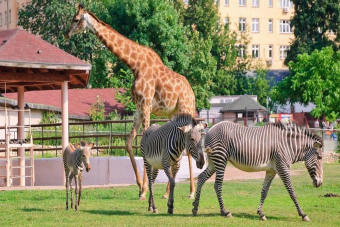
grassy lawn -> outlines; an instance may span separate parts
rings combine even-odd
[[[264,222],[260,221],[256,212],[260,197],[263,179],[230,181],[224,181],[223,196],[227,209],[234,215],[231,219],[220,216],[218,201],[214,190],[213,183],[206,183],[203,187],[198,215],[194,217],[191,212],[193,201],[187,199],[189,188],[189,183],[177,183],[175,190],[174,215],[167,215],[167,201],[160,198],[165,189],[165,184],[156,184],[155,189],[155,197],[159,214],[155,214],[147,212],[148,202],[138,200],[137,186],[119,187],[100,189],[84,189],[80,207],[78,212],[71,210],[65,211],[65,190],[44,190],[0,191],[0,226],[340,226],[340,197],[324,197],[326,193],[340,194],[340,164],[324,164],[324,184],[319,188],[314,188],[311,180],[303,164],[295,164],[293,170],[303,170],[300,175],[292,176],[293,185],[300,205],[312,221],[308,223],[302,222],[293,203],[279,178],[274,179],[263,208],[268,221]]]

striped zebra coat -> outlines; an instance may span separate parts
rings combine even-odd
[[[195,159],[197,167],[201,169],[205,163],[202,148],[200,130],[206,128],[207,124],[203,123],[197,124],[195,120],[189,114],[178,114],[169,121],[163,125],[153,125],[148,128],[144,134],[141,141],[141,150],[147,175],[144,173],[144,182],[148,182],[145,179],[148,179],[150,195],[149,196],[149,211],[158,212],[153,197],[153,184],[158,174],[158,169],[163,169],[169,180],[170,184],[170,190],[168,202],[168,213],[173,214],[173,198],[175,183],[175,177],[180,167],[180,163],[184,149]]]
[[[218,198],[220,209],[222,215],[231,216],[231,213],[225,209],[223,200],[221,195],[222,191],[222,184],[226,166],[228,161],[241,170],[249,172],[260,171],[266,171],[266,174],[262,190],[260,203],[257,212],[262,220],[267,220],[262,211],[262,207],[271,183],[277,173],[280,176],[287,190],[297,209],[298,213],[304,221],[309,221],[309,219],[302,210],[298,203],[291,181],[289,170],[292,164],[303,160],[316,188],[322,184],[323,179],[322,160],[322,150],[323,142],[321,138],[315,134],[311,133],[308,129],[296,126],[288,128],[280,123],[271,124],[261,127],[255,127],[251,128],[242,126],[231,122],[220,122],[212,127],[206,135],[205,144],[209,165],[199,176],[197,190],[192,212],[195,216],[197,214],[201,189],[206,180],[216,172],[215,189]]]
[[[86,141],[82,141],[76,146],[74,146],[70,143],[65,149],[63,153],[63,160],[66,182],[66,209],[68,209],[68,188],[70,188],[71,208],[73,208],[72,180],[74,177],[75,185],[75,196],[76,200],[75,205],[75,210],[77,211],[80,201],[82,190],[82,171],[84,170],[83,163],[87,172],[91,169],[90,163],[89,159],[91,154],[91,149],[95,143],[92,142],[88,144]],[[79,185],[79,192],[78,189],[78,183]]]

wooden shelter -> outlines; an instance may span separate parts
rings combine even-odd
[[[18,96],[18,104],[19,110],[24,110],[25,103],[24,96],[25,91],[61,89],[62,123],[62,146],[64,150],[68,143],[68,89],[77,88],[84,88],[88,83],[91,69],[91,65],[69,54],[34,35],[33,35],[21,29],[0,30],[0,93],[10,93],[17,92]],[[25,186],[25,147],[18,148],[19,161],[20,171],[20,186]],[[24,122],[24,111],[18,111],[18,139],[25,139]]]

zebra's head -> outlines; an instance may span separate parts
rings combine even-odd
[[[322,143],[320,142],[315,142],[312,149],[311,149],[306,153],[305,158],[305,164],[308,171],[313,181],[313,186],[317,187],[321,186],[323,182],[323,173],[322,154]]]
[[[185,136],[185,147],[186,149],[192,156],[195,159],[197,168],[203,169],[204,163],[205,163],[203,154],[202,143],[202,136],[200,130],[204,129],[207,127],[207,123],[201,123],[194,126],[194,128],[192,124],[186,126],[180,127],[178,128],[180,129],[184,132]]]
[[[91,169],[90,160],[91,152],[91,148],[92,148],[94,144],[93,142],[89,143],[88,143],[84,141],[81,142],[82,150],[81,148],[82,152],[81,151],[82,158],[81,156],[82,160],[83,164],[84,163],[87,173]]]

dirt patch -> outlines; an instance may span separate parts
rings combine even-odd
[[[328,193],[323,196],[325,197],[339,197],[339,195],[338,194]]]

